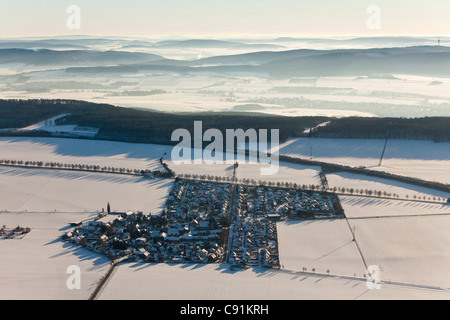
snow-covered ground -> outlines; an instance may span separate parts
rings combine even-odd
[[[21,129],[19,130],[26,131],[42,130],[47,131],[53,131],[52,129],[56,127],[56,121],[70,115],[70,113],[65,113],[67,114],[61,114],[57,116],[55,116],[51,118],[40,122]]]
[[[89,220],[93,219],[97,214],[75,213],[8,213],[0,212],[0,224],[12,227],[20,226],[32,228],[31,232],[22,239],[0,240],[0,299],[17,299],[21,300],[36,299],[88,299],[100,280],[107,272],[110,264],[107,258],[71,244],[59,240],[60,236],[69,229],[68,223]],[[67,273],[68,267],[73,265],[78,266],[81,272],[81,289],[68,290],[67,281],[72,274]]]
[[[224,177],[232,177],[233,173],[233,165],[229,164],[215,164],[211,165],[203,164],[176,164],[171,161],[167,161],[169,166],[176,174],[205,175]]]
[[[353,188],[356,192],[356,189],[361,190],[374,190],[393,195],[394,193],[398,195],[403,199],[414,199],[414,197],[426,198],[426,200],[433,200],[433,197],[444,199],[450,198],[450,193],[432,189],[413,185],[406,183],[375,177],[345,172],[340,173],[326,174],[328,182],[330,188],[337,187]]]
[[[51,118],[32,125],[24,128],[19,129],[19,131],[44,131],[59,135],[62,134],[79,137],[87,137],[92,138],[96,136],[99,130],[98,128],[80,127],[76,125],[57,125],[56,121],[67,116],[71,114],[62,114]]]
[[[133,169],[163,170],[158,160],[166,153],[165,159],[170,160],[172,146],[127,143],[104,141],[64,139],[54,138],[13,138],[1,137],[0,142],[0,150],[2,150],[2,158],[14,160],[47,161],[67,163],[122,167]],[[383,167],[371,167],[372,170],[380,170],[449,184],[450,178],[450,154],[446,148],[448,143],[436,144],[430,141],[414,141],[392,140],[388,144]],[[293,139],[280,146],[280,154],[295,155],[302,157],[309,158],[312,150],[313,159],[353,166],[370,166],[378,164],[384,144],[384,140],[308,139]],[[316,176],[320,169],[316,167],[309,167],[287,163],[280,163],[280,169],[276,176],[268,177],[277,181],[283,180],[297,182],[297,176],[302,184],[315,184],[318,180]],[[182,173],[219,175],[227,177],[231,175],[230,165],[176,165],[169,163],[176,173]],[[242,164],[238,170],[238,177],[247,177],[260,174],[260,168],[268,165],[250,165]]]
[[[436,214],[450,214],[449,206],[443,204],[349,196],[340,196],[350,224],[350,229],[345,220],[291,221],[278,223],[281,270],[250,269],[242,272],[231,272],[226,264],[212,265],[123,264],[118,267],[100,294],[99,299],[356,299],[450,299],[449,251],[450,243],[448,232],[450,217]],[[63,212],[95,212],[104,208],[109,201],[113,211],[132,210],[159,213],[164,204],[173,182],[165,179],[148,179],[126,175],[43,169],[26,169],[0,166],[0,209],[16,212],[0,212],[0,224],[10,226],[20,225],[34,229],[23,240],[0,240],[0,254],[5,257],[0,263],[0,298],[66,298],[87,299],[109,264],[105,258],[65,243],[54,240],[69,228],[67,223],[94,217],[94,213],[76,214]],[[3,159],[46,161],[143,169],[162,169],[158,159],[165,153],[171,167],[178,173],[189,173],[232,176],[232,165],[174,165],[170,159],[171,147],[99,141],[45,138],[0,138],[0,147]],[[327,174],[330,186],[385,191],[403,196],[450,197],[447,193],[388,180],[347,173]],[[319,168],[281,162],[276,176],[258,176],[262,165],[242,164],[237,168],[237,177],[304,184],[319,184]],[[367,272],[350,232],[355,227],[357,241],[368,264],[382,265],[382,280],[402,283],[383,284],[383,290],[369,291],[362,276]],[[73,264],[82,268],[82,290],[75,292],[66,289],[66,267]],[[376,162],[376,157],[364,150],[371,145],[368,141],[348,147],[351,161],[359,162],[364,154]],[[433,150],[424,148],[424,153],[415,151],[406,160],[419,158],[421,162],[433,157],[448,164],[447,153],[436,148],[436,154],[425,154]],[[346,149],[346,144],[333,145],[332,141],[323,139],[328,152],[338,156],[326,159],[342,161],[340,149]],[[317,270],[315,275],[298,273],[304,267]],[[381,151],[377,142],[371,146],[374,155]],[[446,290],[426,289],[422,286],[439,286]],[[408,155],[407,150],[401,148],[401,154]],[[30,288],[19,285],[23,280]],[[49,289],[42,293],[46,283]],[[326,275],[328,269],[331,277]]]
[[[270,166],[266,164],[252,164],[248,163],[239,165],[236,174],[238,178],[254,179],[255,181],[286,182],[296,183],[299,185],[320,185],[319,173],[322,169],[320,167],[310,166],[284,162],[280,162],[278,170],[274,175],[262,175],[262,169],[270,170]]]
[[[136,264],[122,264],[117,268],[100,293],[98,299],[105,300],[155,299],[159,300],[170,299],[181,300],[278,300],[325,299],[440,299],[450,299],[450,291],[426,290],[417,288],[389,285],[383,285],[381,290],[368,290],[364,279],[339,278],[317,275],[300,274],[287,271],[280,271],[261,269],[249,269],[245,271],[230,271],[227,265],[210,264],[202,265],[188,265],[148,264],[134,263]]]
[[[431,181],[435,181],[443,183],[450,183],[450,172],[448,169],[450,166],[450,143],[434,143],[430,141],[396,140],[389,140],[387,146],[383,162],[381,167],[377,167],[381,157],[385,141],[373,139],[317,139],[299,138],[289,140],[280,146],[280,154],[308,158],[312,157],[315,160],[357,167],[358,166],[368,167],[372,170],[378,170],[400,175],[409,176]]]
[[[305,266],[309,272],[314,268],[316,272],[324,274],[328,271],[333,275],[353,276],[355,273],[358,277],[362,277],[366,272],[362,259],[354,242],[349,226],[345,220],[327,220],[303,221],[289,220],[277,224],[279,253],[280,253],[280,263],[286,269],[296,271],[302,271]]]
[[[388,216],[400,216],[423,215],[431,215],[450,214],[450,205],[446,204],[420,202],[372,198],[353,196],[339,196],[342,206],[345,211],[346,217],[351,218],[379,217]]]
[[[231,177],[233,173],[233,165],[224,163],[209,165],[205,163],[201,164],[175,164],[171,159],[172,146],[126,143],[106,141],[53,138],[14,138],[2,137],[0,141],[0,149],[2,153],[2,158],[12,160],[56,162],[71,164],[81,164],[105,166],[113,166],[117,168],[164,170],[158,160],[166,153],[164,157],[171,168],[178,174],[188,174],[209,175],[225,177]],[[318,175],[321,168],[281,162],[278,174],[267,176],[261,175],[261,169],[270,167],[265,164],[252,164],[248,163],[241,163],[237,171],[237,178],[248,178],[257,180],[293,182],[299,184],[313,185],[321,184]]]
[[[256,181],[281,182],[287,182],[296,183],[299,185],[320,185],[320,180],[319,176],[320,168],[313,166],[308,166],[284,162],[280,162],[277,171],[274,171],[274,174],[265,175],[263,170],[271,170],[271,166],[266,164],[237,161],[239,165],[236,171],[236,177],[239,179],[252,179]],[[232,177],[234,165],[225,163],[223,164],[175,164],[171,161],[169,161],[169,165],[177,174],[208,175],[224,177]]]
[[[160,213],[174,181],[163,179],[147,179],[139,177],[124,175],[43,169],[27,169],[0,167],[0,210],[40,212],[52,211],[63,212],[92,212],[101,211],[109,202],[113,211],[139,210],[145,212]]]
[[[267,74],[244,71],[240,72],[224,72],[190,71],[186,73],[152,70],[131,71],[123,73],[105,73],[99,72],[91,74],[67,72],[60,68],[33,70],[31,66],[11,67],[15,74],[5,75],[5,80],[0,86],[0,98],[5,99],[74,99],[130,107],[146,108],[154,110],[174,112],[233,111],[236,106],[247,104],[257,104],[262,107],[251,111],[271,114],[293,116],[318,116],[322,115],[339,117],[354,116],[416,117],[423,116],[449,116],[450,95],[447,89],[450,82],[447,78],[431,77],[418,77],[403,75],[389,75],[377,77],[328,77],[281,79],[270,78]]]
[[[450,227],[450,215],[445,216],[405,217],[370,219],[349,219],[350,224],[356,233],[356,238],[368,265],[377,265],[382,268],[382,281],[398,281],[417,285],[434,286],[448,290],[450,286],[450,235],[448,231]]]
[[[125,143],[117,142],[92,140],[52,138],[14,138],[2,137],[0,140],[0,149],[2,153],[2,158],[12,160],[56,162],[71,164],[81,164],[105,166],[112,166],[118,168],[142,169],[157,170],[164,170],[159,161],[165,152],[170,152],[171,147],[158,145]]]
[[[450,172],[449,168],[450,164],[448,160],[420,160],[398,159],[388,159],[383,161],[383,165],[379,167],[369,168],[371,169],[399,175],[412,177],[428,181],[433,181],[448,184],[450,184]],[[441,145],[446,151],[445,147],[450,148],[449,143]],[[449,155],[450,151],[448,151]]]

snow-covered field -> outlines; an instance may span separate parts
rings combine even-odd
[[[284,162],[280,162],[277,173],[272,175],[262,175],[262,169],[269,170],[270,166],[266,164],[254,164],[248,163],[239,165],[236,174],[238,178],[254,179],[255,181],[286,182],[296,183],[299,185],[320,185],[319,173],[322,169],[319,167],[302,165],[298,164]]]
[[[449,116],[450,96],[447,89],[450,82],[447,78],[433,77],[417,77],[405,75],[389,75],[385,78],[357,77],[327,77],[280,79],[270,78],[269,74],[244,71],[238,72],[226,72],[190,71],[184,72],[152,70],[131,71],[122,73],[105,73],[99,72],[90,74],[67,72],[60,68],[45,70],[32,70],[28,65],[23,68],[11,67],[17,73],[5,76],[7,80],[0,84],[0,98],[5,99],[73,99],[131,107],[146,108],[154,110],[174,112],[234,111],[236,106],[247,104],[258,104],[262,107],[253,111],[270,114],[293,116],[384,116],[388,117]]]
[[[278,170],[273,174],[265,175],[263,170],[271,170],[270,165],[266,164],[244,162],[238,161],[239,165],[236,171],[236,177],[239,179],[252,179],[256,181],[281,182],[287,182],[296,183],[300,185],[320,185],[320,180],[319,175],[320,169],[319,167],[302,165],[283,162],[279,162]],[[177,174],[208,175],[224,177],[233,177],[233,165],[231,164],[185,164],[175,164],[171,161],[168,161],[169,165]]]
[[[227,164],[215,164],[211,165],[203,164],[176,164],[171,161],[167,161],[169,166],[176,174],[205,175],[224,177],[232,177],[233,173],[233,165]]]
[[[448,160],[426,160],[392,159],[383,160],[383,165],[379,167],[375,167],[370,169],[399,175],[417,178],[428,181],[433,181],[448,184],[450,184],[450,172],[448,168],[450,164]],[[450,148],[449,143],[441,145],[446,151],[445,147]]]
[[[90,212],[101,211],[109,202],[113,211],[139,210],[145,212],[160,213],[173,183],[172,180],[160,179],[147,179],[139,177],[124,175],[43,169],[28,169],[0,167],[0,210],[40,212],[52,211],[63,212]]]
[[[48,138],[12,138],[2,137],[0,141],[0,148],[3,158],[14,160],[47,161],[67,163],[122,167],[133,169],[142,169],[159,170],[163,169],[159,162],[160,157],[167,153],[165,159],[170,159],[172,147],[168,146],[145,144],[137,144],[103,141]],[[388,144],[383,166],[370,168],[374,170],[380,170],[449,184],[450,178],[450,154],[446,148],[448,144],[438,144],[428,141],[414,141],[392,140]],[[383,140],[309,139],[293,139],[280,146],[280,153],[309,158],[312,150],[313,158],[318,160],[353,166],[370,166],[378,164],[384,144]],[[269,179],[276,181],[287,181],[305,184],[317,184],[319,168],[286,163],[280,163],[280,169],[276,176],[261,176],[260,168],[268,165],[242,164],[238,170],[238,177],[246,178],[251,177],[256,180]],[[176,173],[184,173],[218,175],[227,177],[231,175],[230,165],[176,165],[169,163]],[[356,177],[359,181],[367,178]]]
[[[37,131],[35,130],[50,132],[54,134],[64,134],[64,135],[68,134],[72,136],[79,137],[85,137],[92,138],[96,136],[99,130],[98,128],[82,127],[75,125],[57,125],[55,121],[71,114],[63,114],[56,116],[27,127],[19,129],[19,131]]]
[[[280,255],[280,263],[286,269],[296,271],[302,271],[304,266],[309,272],[314,268],[316,272],[324,274],[328,271],[333,275],[353,276],[355,273],[358,277],[362,277],[366,272],[362,259],[358,251],[347,223],[345,220],[332,220],[298,221],[292,220],[283,222],[277,223],[278,239],[278,243]]]
[[[395,216],[427,215],[450,214],[450,205],[446,204],[420,202],[372,198],[353,196],[339,196],[342,206],[344,209],[347,218],[361,218],[372,217]]]
[[[2,158],[10,160],[57,162],[71,164],[81,164],[105,166],[112,166],[119,168],[164,170],[158,159],[164,155],[170,167],[178,174],[192,174],[231,177],[233,173],[233,165],[229,164],[175,164],[171,159],[172,146],[144,144],[138,144],[104,141],[51,138],[12,138],[2,137],[0,141],[0,149],[2,153]],[[293,182],[298,184],[315,185],[321,184],[318,175],[321,168],[281,162],[279,170],[275,175],[263,176],[260,169],[269,167],[269,165],[244,163],[240,164],[237,173],[237,178],[248,178],[257,180]]]
[[[396,281],[425,286],[435,286],[448,290],[450,286],[450,235],[448,231],[450,227],[450,216],[428,216],[424,217],[405,217],[370,219],[352,219],[348,221],[355,230],[357,241],[366,260],[369,265],[377,265],[382,268],[382,281]]]
[[[0,149],[2,153],[2,158],[12,160],[55,162],[71,164],[81,164],[105,166],[113,166],[117,168],[143,169],[156,170],[164,170],[159,161],[165,152],[171,151],[171,147],[158,145],[144,144],[138,144],[92,140],[85,140],[53,138],[14,138],[2,137],[0,140]]]
[[[450,299],[449,251],[450,241],[448,234],[450,219],[450,207],[444,204],[348,196],[341,196],[342,203],[367,263],[382,266],[382,280],[402,283],[383,283],[383,290],[368,290],[363,277],[367,272],[360,254],[352,238],[351,230],[345,220],[291,221],[278,223],[278,230],[281,270],[250,269],[242,272],[231,272],[226,264],[216,265],[120,264],[99,295],[100,299],[396,299]],[[21,240],[0,240],[0,255],[9,258],[0,260],[0,298],[62,298],[87,299],[101,276],[105,274],[109,264],[106,258],[56,240],[68,228],[68,223],[91,218],[110,202],[113,211],[134,210],[156,213],[163,207],[173,182],[162,179],[148,179],[126,175],[59,170],[0,167],[0,225],[32,227],[33,231]],[[3,159],[46,161],[143,169],[163,169],[158,160],[166,151],[169,164],[177,173],[205,174],[224,176],[232,176],[232,165],[175,165],[170,159],[171,147],[99,141],[46,138],[0,138],[0,147]],[[347,173],[327,174],[330,186],[384,191],[413,199],[414,195],[422,197],[450,197],[448,193],[428,189],[388,180]],[[280,162],[279,174],[272,176],[261,176],[261,165],[239,163],[236,177],[272,181],[284,181],[307,185],[320,183],[318,176],[320,168]],[[337,142],[337,146],[325,138],[306,141],[324,141],[324,151],[315,145],[313,152],[323,152],[322,159],[339,162],[349,158],[356,166],[363,156],[376,162],[376,154],[381,151],[379,141],[355,141],[349,144]],[[400,142],[397,151],[406,161],[428,162],[431,157],[442,163],[450,163],[447,153],[427,142],[426,147],[409,152]],[[82,271],[82,291],[69,291],[66,286],[66,270],[69,265],[79,265]],[[309,272],[315,267],[316,275],[299,273],[304,266]],[[427,289],[423,286],[438,286],[446,290]],[[300,150],[311,153],[310,147],[301,145]],[[350,158],[342,157],[346,149]],[[93,213],[64,213],[88,211]],[[326,159],[326,154],[335,155]]]
[[[167,299],[184,300],[275,300],[330,299],[444,299],[450,299],[450,292],[389,285],[384,285],[381,290],[368,290],[365,279],[340,278],[294,273],[287,271],[280,271],[261,269],[249,269],[245,271],[230,271],[227,265],[210,264],[204,265],[191,265],[143,264],[138,263],[134,264],[122,264],[117,268],[100,293],[98,299],[103,300],[118,300],[140,299],[163,300]]]
[[[403,199],[414,199],[414,197],[426,198],[426,200],[433,200],[433,197],[444,199],[450,198],[450,194],[446,192],[413,185],[393,180],[389,180],[381,178],[345,172],[340,173],[326,174],[329,186],[330,187],[341,187],[350,188],[361,190],[361,189],[366,190],[378,191],[389,193],[393,195],[394,193],[398,195]]]
[[[385,141],[373,139],[314,139],[300,138],[298,139],[291,139],[280,146],[280,154],[283,154],[305,158],[311,157],[315,160],[352,166],[361,166],[370,167],[371,170],[378,170],[401,175],[409,176],[431,181],[435,181],[443,183],[450,183],[450,172],[448,169],[450,166],[450,143],[434,143],[430,141],[396,140],[390,140],[387,145],[385,156],[381,167],[377,167],[382,153]]]
[[[99,281],[107,272],[110,264],[108,259],[103,256],[64,242],[58,239],[69,228],[68,223],[93,219],[97,214],[75,213],[8,213],[0,212],[0,224],[12,227],[20,226],[32,228],[31,232],[22,239],[0,240],[0,296],[0,300],[9,299],[52,299],[88,299]],[[81,289],[68,290],[67,281],[72,274],[67,273],[68,267],[73,265],[78,266],[81,271]]]

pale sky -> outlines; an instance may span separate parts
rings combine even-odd
[[[284,36],[312,37],[335,36],[398,36],[403,35],[450,36],[450,0],[274,0],[108,0],[0,0],[0,38],[42,36],[75,35],[92,35],[161,37],[168,36],[195,37],[264,36]],[[66,11],[70,5],[77,5],[81,10],[81,30],[71,30],[67,28],[66,22],[70,15]],[[381,29],[368,29],[367,24],[370,15],[366,9],[372,5],[379,6],[381,14]]]

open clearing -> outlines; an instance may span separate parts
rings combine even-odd
[[[363,218],[372,217],[395,216],[427,215],[450,214],[450,205],[446,204],[439,204],[420,202],[383,199],[353,196],[339,196],[347,218]]]
[[[0,225],[29,227],[33,230],[21,240],[0,240],[0,295],[0,299],[18,299],[22,300],[37,299],[88,299],[102,276],[106,274],[110,264],[106,257],[57,239],[69,228],[68,223],[93,219],[97,214],[75,213],[0,213]],[[67,268],[72,265],[77,265],[81,271],[81,290],[69,290],[66,283],[71,274],[67,274]]]
[[[433,200],[433,197],[446,199],[450,197],[450,193],[446,192],[418,186],[393,180],[345,172],[338,173],[326,174],[329,186],[330,188],[339,187],[352,188],[356,191],[361,189],[366,190],[386,192],[388,194],[397,194],[400,198],[413,200],[415,197],[426,198],[426,200]]]
[[[385,142],[384,140],[368,139],[317,139],[299,138],[289,140],[280,146],[280,154],[289,155],[295,157],[310,158],[312,152],[312,159],[327,162],[357,167],[362,166],[370,168],[372,170],[378,170],[400,175],[408,176],[426,180],[444,183],[449,183],[450,179],[450,172],[448,169],[450,166],[450,143],[434,143],[430,141],[402,140],[389,140],[383,162],[381,167],[378,166]]]
[[[195,265],[180,265],[133,263],[133,264],[120,264],[97,297],[101,300],[153,299],[158,300],[170,299],[181,300],[207,300],[211,299],[220,300],[288,300],[311,299],[450,299],[450,291],[429,290],[417,288],[388,285],[384,285],[381,290],[368,290],[364,279],[339,278],[263,269],[250,269],[243,271],[229,271],[228,265],[217,264]]]
[[[271,170],[270,165],[264,164],[254,164],[248,163],[239,165],[237,169],[237,178],[255,179],[255,181],[284,182],[295,183],[299,185],[320,185],[319,171],[321,171],[321,167],[309,166],[285,162],[280,162],[278,170],[276,174],[264,175],[262,170]]]
[[[277,223],[282,270],[250,269],[239,272],[230,270],[227,264],[192,265],[144,264],[120,264],[99,294],[99,299],[373,299],[450,299],[450,272],[449,237],[450,207],[445,204],[352,196],[340,196],[351,227],[355,228],[357,243],[368,265],[380,265],[382,269],[383,290],[368,290],[363,275],[367,273],[361,255],[352,239],[351,230],[345,220],[291,221]],[[0,209],[14,212],[0,212],[0,225],[29,227],[33,230],[21,240],[0,240],[0,254],[7,259],[0,260],[0,298],[21,299],[87,299],[109,267],[109,261],[102,256],[58,240],[59,236],[69,229],[68,223],[93,218],[109,201],[113,211],[136,210],[158,214],[164,204],[174,181],[116,174],[44,169],[27,169],[2,166],[0,170]],[[170,153],[170,147],[84,140],[36,138],[0,138],[0,145],[4,159],[63,162],[144,169],[161,169],[159,159],[165,152]],[[330,186],[386,191],[404,196],[449,197],[446,193],[388,180],[346,173],[327,174]],[[278,174],[273,176],[260,176],[261,165],[239,164],[236,177],[272,181],[288,181],[300,185],[319,184],[319,168],[281,162]],[[232,165],[171,166],[176,172],[232,176]],[[71,265],[78,265],[82,271],[82,290],[67,290],[67,267]],[[309,273],[315,267],[315,274],[301,272],[304,266]]]
[[[448,231],[450,227],[450,216],[428,216],[426,217],[405,217],[370,219],[349,219],[350,224],[356,231],[356,238],[366,260],[369,265],[379,265],[382,269],[382,281],[397,281],[420,285],[434,286],[446,289],[450,288],[450,235]]]
[[[2,150],[2,158],[10,160],[56,162],[66,164],[78,164],[106,166],[112,166],[118,168],[160,170],[164,170],[159,161],[165,152],[171,151],[171,147],[158,145],[126,143],[94,140],[76,139],[46,138],[14,138],[2,137],[0,140],[0,150]]]
[[[172,187],[173,181],[164,179],[146,179],[142,177],[116,174],[98,173],[45,169],[28,169],[0,167],[0,210],[15,211],[46,212],[50,211],[65,212],[90,212],[101,211],[109,202],[113,211],[137,210],[159,214]]]
[[[330,220],[298,221],[292,220],[281,222],[277,224],[280,258],[281,265],[286,269],[296,271],[302,271],[304,266],[309,272],[314,268],[316,272],[325,274],[329,270],[330,274],[337,275],[353,276],[355,274],[361,278],[366,271],[363,262],[355,244],[350,230],[346,221],[342,220]]]

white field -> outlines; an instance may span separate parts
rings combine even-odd
[[[95,173],[42,169],[27,169],[0,167],[0,210],[39,212],[55,211],[60,212],[90,212],[101,211],[109,201],[112,211],[139,210],[145,212],[160,213],[173,184],[173,180],[159,179],[148,179],[133,176],[101,173]]]
[[[232,177],[233,173],[233,165],[227,164],[217,164],[209,165],[204,163],[202,164],[176,164],[169,160],[168,164],[171,169],[177,174],[205,175],[217,176],[222,177]]]
[[[71,114],[63,114],[56,116],[27,127],[18,130],[21,131],[33,131],[37,130],[50,132],[53,133],[62,133],[80,137],[87,137],[92,138],[96,136],[99,130],[98,128],[79,127],[76,125],[56,125],[55,121],[66,116]]]
[[[397,281],[417,285],[438,287],[448,290],[450,286],[450,235],[448,231],[450,227],[450,216],[429,216],[427,217],[406,217],[371,219],[361,219],[349,220],[352,227],[356,228],[356,238],[368,265],[377,265],[382,268],[382,281]]]
[[[383,161],[383,165],[380,167],[375,167],[370,169],[377,170],[387,172],[395,174],[417,178],[428,181],[433,181],[448,184],[450,183],[449,166],[449,161],[446,160],[442,161],[433,161],[407,160],[397,159],[388,159],[387,161]],[[443,147],[448,147],[448,143],[447,145],[443,145]]]
[[[366,283],[363,279],[325,277],[320,275],[312,275],[262,269],[249,269],[245,271],[230,271],[227,265],[210,264],[202,265],[179,265],[134,263],[136,264],[120,264],[97,297],[101,300],[123,300],[138,299],[163,300],[167,299],[182,300],[281,300],[322,299],[407,299],[450,299],[450,292],[389,285],[383,285],[382,290],[368,290]]]
[[[378,170],[400,175],[415,177],[420,179],[450,184],[450,172],[448,169],[450,166],[450,143],[434,143],[431,141],[389,140],[383,162],[381,167],[377,167],[379,163],[385,141],[373,139],[316,139],[300,138],[298,139],[291,139],[280,146],[280,154],[284,154],[304,158],[310,158],[312,153],[312,158],[315,160],[352,166],[364,166],[374,170]]]
[[[345,220],[284,223],[279,223],[280,259],[285,268],[279,271],[252,269],[241,272],[230,272],[225,265],[182,265],[124,264],[119,266],[101,293],[100,299],[354,299],[450,299],[449,253],[450,239],[448,235],[450,216],[430,216],[369,219],[350,219],[350,224],[356,227],[357,240],[368,264],[382,265],[382,281],[397,281],[404,285],[383,283],[383,291],[368,291],[364,279],[353,279],[353,273],[360,277],[366,272]],[[28,226],[34,230],[22,240],[0,241],[0,255],[12,258],[0,261],[0,298],[51,298],[87,299],[101,276],[106,272],[108,265],[106,259],[79,248],[54,240],[68,229],[67,223],[93,217],[93,214],[47,213],[56,210],[60,212],[94,212],[103,208],[110,201],[113,210],[140,210],[154,213],[160,211],[172,186],[172,180],[148,179],[124,175],[41,169],[27,169],[0,167],[0,210],[16,211],[16,213],[0,213],[0,224]],[[1,157],[7,159],[93,164],[130,168],[160,168],[159,158],[166,151],[169,159],[171,147],[84,140],[35,138],[0,138]],[[342,201],[349,218],[373,216],[415,215],[448,213],[446,205],[345,196]],[[448,194],[387,180],[345,173],[327,175],[331,186],[375,189],[401,194],[448,197]],[[265,178],[304,184],[318,184],[319,168],[281,163],[278,175]],[[178,167],[171,165],[174,171],[227,176],[233,172],[229,165],[183,165]],[[67,265],[79,265],[85,275],[81,291],[71,292],[65,286]],[[237,170],[238,178],[247,177],[255,179],[262,165],[240,164]],[[302,267],[315,268],[319,274],[313,275],[297,273]],[[440,286],[446,290],[429,290],[423,286]],[[18,285],[22,282],[31,284],[30,290]],[[325,276],[326,270],[330,270],[331,277]],[[442,152],[432,156],[446,155]]]
[[[99,130],[100,129],[94,128],[79,127],[75,125],[62,125],[60,126],[55,124],[56,120],[63,118],[71,113],[64,113],[52,118],[45,120],[24,128],[18,130],[21,131],[32,131],[37,130],[50,132],[55,133],[66,133],[81,137],[87,137],[92,138],[96,136]]]
[[[252,179],[256,181],[285,182],[289,182],[296,183],[300,185],[320,185],[320,180],[319,176],[320,168],[312,166],[307,166],[282,162],[279,163],[278,170],[272,171],[271,166],[267,164],[242,162],[238,161],[239,165],[236,171],[236,177],[239,179]],[[169,166],[178,174],[187,174],[208,175],[224,177],[232,177],[234,165],[225,163],[221,164],[176,164],[169,160]],[[269,174],[265,173],[265,170],[269,170]]]
[[[170,159],[172,147],[159,145],[122,143],[118,142],[51,138],[0,138],[0,150],[2,150],[2,158],[14,160],[46,161],[66,163],[121,167],[133,169],[163,170],[158,160],[166,153],[165,159]],[[436,144],[426,141],[389,141],[384,163],[388,167],[370,168],[414,177],[446,183],[450,182],[450,175],[448,169],[450,165],[450,154],[445,147],[449,144]],[[280,153],[305,157],[310,157],[312,147],[314,159],[354,166],[364,165],[368,166],[377,164],[385,141],[379,140],[305,139],[295,139],[287,142],[280,147]],[[301,184],[317,184],[318,179],[315,172],[319,168],[286,163],[280,163],[280,170],[275,176],[262,177],[260,167],[269,167],[265,165],[242,165],[237,174],[246,177],[260,175],[257,180],[265,178],[275,181],[306,181]],[[230,165],[175,165],[169,162],[174,171],[178,173],[190,173],[218,175],[227,177],[231,175]]]
[[[254,164],[248,163],[239,165],[236,172],[237,178],[255,179],[255,181],[286,182],[296,183],[299,185],[319,185],[321,184],[319,176],[321,169],[320,167],[310,166],[284,162],[279,163],[278,171],[275,170],[273,174],[266,175],[264,170],[272,171],[270,165],[266,164]]]
[[[170,151],[172,147],[158,145],[144,144],[137,144],[105,141],[51,138],[15,138],[1,137],[0,142],[1,158],[12,160],[55,162],[71,164],[81,164],[105,166],[113,166],[117,168],[143,169],[156,170],[163,170],[159,160],[165,153]]]
[[[103,73],[89,74],[66,73],[63,69],[49,70],[33,70],[25,65],[25,68],[10,67],[16,72],[0,85],[0,98],[5,99],[59,99],[73,99],[131,107],[145,108],[162,111],[177,112],[232,111],[235,106],[246,104],[260,104],[262,107],[255,111],[263,113],[297,116],[314,116],[323,115],[340,117],[349,116],[386,116],[403,117],[426,116],[449,116],[450,95],[447,89],[450,81],[445,78],[392,75],[392,78],[348,77],[334,77],[300,78],[282,80],[272,79],[265,73],[237,72],[224,72],[192,71],[185,74],[174,72],[152,70],[124,73]],[[154,90],[162,90],[162,94],[150,94]],[[18,78],[21,82],[16,84]]]
[[[445,204],[408,201],[372,198],[353,196],[339,196],[342,206],[344,209],[347,218],[384,217],[382,216],[398,216],[425,215],[450,214],[450,205]]]
[[[406,199],[406,195],[412,200],[415,196],[423,198],[424,197],[433,199],[433,197],[437,197],[446,199],[450,197],[450,194],[446,192],[422,187],[400,182],[393,180],[389,180],[381,178],[345,172],[340,173],[326,174],[328,182],[330,188],[337,187],[343,187],[347,188],[375,190],[399,195],[401,199]]]
[[[233,165],[224,163],[210,165],[205,163],[199,164],[175,164],[171,159],[172,147],[162,145],[138,144],[104,141],[51,138],[0,138],[0,150],[2,150],[2,158],[12,160],[22,160],[94,165],[136,169],[164,170],[159,161],[160,157],[167,153],[164,157],[171,168],[177,173],[219,176],[224,177],[231,177],[233,173]],[[281,162],[278,171],[273,175],[262,175],[262,168],[270,168],[268,164],[255,164],[238,161],[240,165],[237,171],[237,178],[252,178],[256,180],[293,182],[298,184],[315,185],[321,184],[318,175],[321,168]],[[226,160],[226,152],[220,157]],[[197,159],[194,154],[192,150],[193,160]],[[50,208],[45,210],[55,210]]]
[[[97,215],[82,213],[0,213],[0,224],[10,227],[20,226],[33,228],[31,232],[22,239],[6,240],[0,240],[0,296],[0,300],[11,299],[28,300],[33,299],[80,299],[87,300],[100,280],[107,272],[110,264],[107,258],[71,244],[66,243],[58,239],[69,228],[67,223],[92,219]],[[67,286],[67,280],[72,274],[67,274],[67,268],[73,265],[78,266],[81,271],[81,290],[69,290]]]
[[[331,275],[353,276],[355,273],[358,277],[362,277],[366,272],[362,259],[353,240],[353,237],[346,221],[341,220],[292,221],[288,221],[277,223],[279,253],[281,265],[286,269],[296,271],[302,271],[303,266],[310,272],[314,268],[317,273],[326,274],[328,269]]]

